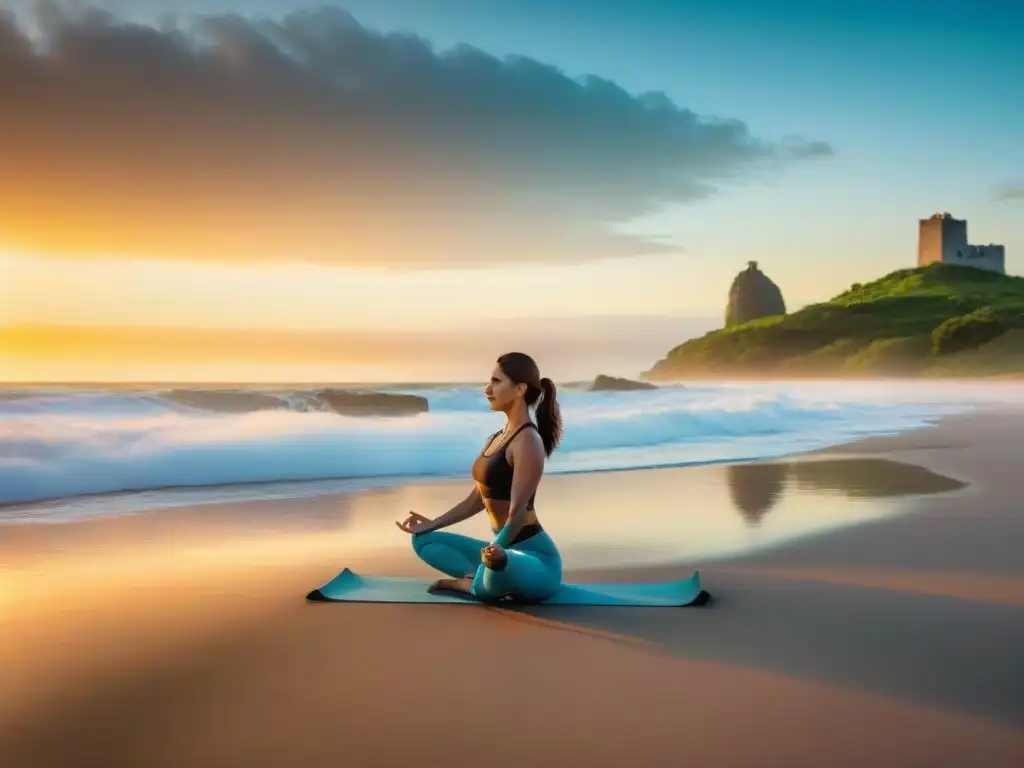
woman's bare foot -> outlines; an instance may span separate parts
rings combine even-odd
[[[439,579],[429,586],[427,592],[434,593],[440,590],[450,590],[469,594],[472,583],[472,579],[465,577],[460,578],[449,578]]]

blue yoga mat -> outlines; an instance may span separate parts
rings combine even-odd
[[[710,596],[701,589],[699,573],[695,572],[689,578],[679,581],[661,582],[593,583],[563,584],[559,592],[541,604],[553,605],[627,606],[648,607],[678,607],[704,604]],[[307,600],[318,601],[436,604],[482,604],[471,596],[454,592],[429,593],[427,589],[432,580],[404,577],[361,576],[346,568],[332,580],[307,594]],[[515,605],[515,600],[504,601]]]

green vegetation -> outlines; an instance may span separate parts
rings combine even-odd
[[[646,374],[651,380],[729,375],[820,376],[954,376],[1001,375],[1024,371],[1024,278],[996,274],[971,267],[934,263],[926,267],[896,271],[874,282],[853,285],[849,290],[824,303],[809,306],[789,315],[776,315],[718,330],[676,346]]]
[[[1009,330],[1009,326],[995,311],[991,306],[986,306],[967,314],[956,316],[945,321],[932,331],[932,347],[935,355],[944,355],[977,348],[996,338]]]

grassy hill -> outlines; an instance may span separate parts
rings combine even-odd
[[[1024,372],[1024,278],[997,274],[970,267],[935,263],[925,267],[897,271],[871,283],[857,284],[827,302],[811,305],[789,315],[770,317],[711,332],[675,347],[645,375],[652,380],[730,375],[751,376],[980,376],[1001,375]]]

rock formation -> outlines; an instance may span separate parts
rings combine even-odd
[[[286,408],[287,404],[280,398],[271,394],[232,389],[228,390],[194,389],[173,389],[165,393],[166,399],[194,408],[222,413],[243,413]]]
[[[355,392],[332,389],[327,389],[320,394],[324,403],[337,413],[350,416],[404,416],[428,411],[428,402],[426,398],[415,395],[372,392]]]
[[[629,379],[620,378],[604,375],[598,375],[591,386],[591,391],[619,391],[650,390],[659,388],[655,385],[647,382],[634,381]]]
[[[764,317],[786,314],[786,309],[782,294],[778,286],[759,269],[756,261],[750,261],[747,268],[739,273],[732,283],[729,294],[724,326],[728,327]]]
[[[164,393],[168,399],[193,408],[222,413],[244,413],[266,410],[283,410],[310,411],[329,410],[345,416],[404,416],[427,412],[430,404],[424,396],[368,391],[352,391],[337,389],[294,391],[290,393],[252,392],[236,389],[175,389]]]

